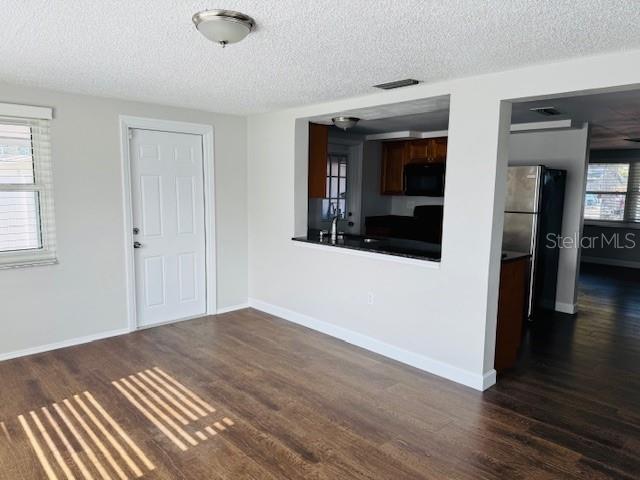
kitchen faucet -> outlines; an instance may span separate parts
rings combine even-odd
[[[331,241],[335,242],[337,240],[338,230],[338,221],[341,217],[341,213],[339,208],[335,208],[334,213],[334,215],[331,222],[330,233],[330,237]]]

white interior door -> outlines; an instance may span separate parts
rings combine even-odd
[[[131,129],[130,144],[132,209],[135,266],[137,326],[147,326],[205,314],[206,310],[206,279],[204,198],[202,137],[198,135],[135,129]]]

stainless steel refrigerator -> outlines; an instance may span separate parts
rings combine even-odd
[[[537,308],[555,309],[559,250],[555,239],[561,234],[566,176],[566,170],[550,169],[540,165],[536,166],[508,166],[507,192],[504,223],[503,250],[522,252],[528,252],[532,255],[529,283],[528,317],[531,317]]]

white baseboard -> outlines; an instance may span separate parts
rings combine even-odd
[[[491,369],[491,370],[483,375],[482,380],[482,389],[475,389],[484,391],[485,390],[496,384],[496,379],[497,373],[495,369]]]
[[[485,390],[496,383],[496,373],[493,369],[483,375],[473,373],[423,355],[399,348],[376,339],[312,317],[281,307],[255,299],[249,299],[249,305],[256,309],[306,327],[340,339],[346,342],[425,371],[481,391]]]
[[[131,332],[128,328],[124,328],[81,337],[66,340],[49,344],[38,346],[16,351],[4,353],[0,353],[0,361],[41,353],[68,347],[89,343],[94,341],[126,334]]]
[[[581,256],[581,262],[597,264],[604,265],[624,267],[631,268],[640,268],[640,262],[634,261],[623,260],[606,258],[598,257],[591,257]]]
[[[562,313],[569,314],[575,314],[577,311],[577,304],[575,303],[556,302],[555,307],[555,311]]]
[[[126,334],[132,332],[129,328],[124,328],[71,339],[53,343],[5,353],[0,353],[0,361],[3,361],[21,357],[45,352],[78,345],[89,343],[94,341]],[[165,323],[143,326],[139,326],[138,329],[141,330],[195,319],[204,317],[198,314],[197,316],[189,317],[177,320],[173,320]],[[248,303],[231,306],[217,309],[217,314],[225,313],[250,307]]]
[[[239,304],[231,306],[219,308],[217,310],[217,314],[221,314],[239,310],[249,308],[249,304],[247,303],[242,303],[244,304]]]

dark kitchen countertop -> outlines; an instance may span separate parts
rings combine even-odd
[[[329,235],[325,235],[321,241],[318,230],[310,230],[307,236],[301,237],[294,237],[292,240],[301,242],[355,250],[380,253],[408,258],[439,262],[441,257],[441,245],[425,242],[413,240],[394,238],[385,238],[348,234],[340,235],[336,241],[332,242]],[[370,242],[364,240],[365,239],[374,240]]]
[[[291,238],[294,241],[340,248],[380,253],[408,258],[431,261],[440,262],[441,256],[441,245],[437,244],[413,240],[396,238],[386,238],[348,234],[339,235],[335,242],[331,241],[329,235],[325,235],[321,241],[318,230],[310,230],[307,236]],[[526,257],[530,257],[529,253],[509,251],[503,251],[501,260],[503,263],[517,260]],[[370,239],[374,241],[366,242],[365,239]]]

